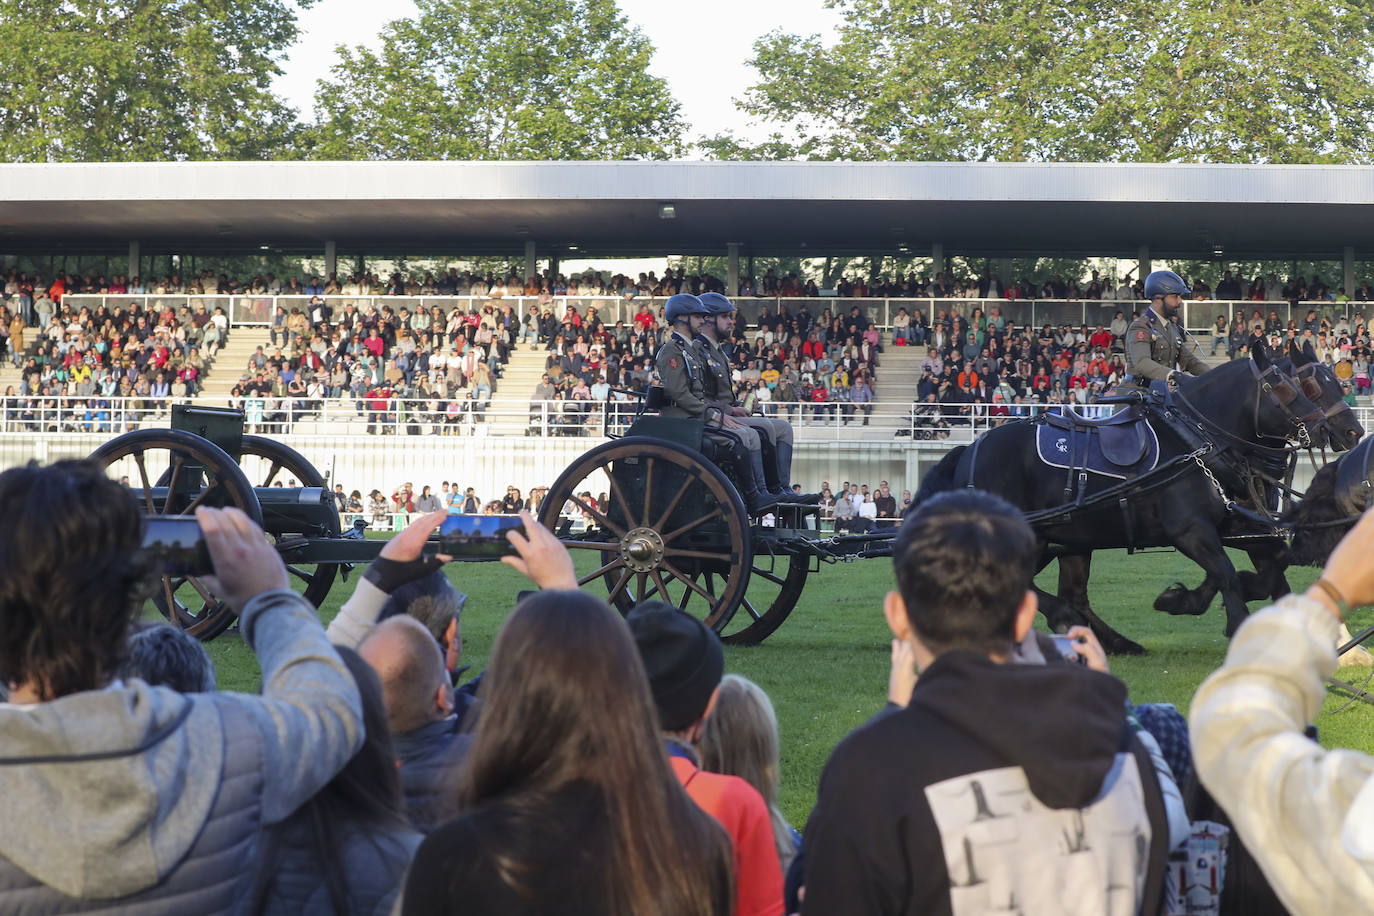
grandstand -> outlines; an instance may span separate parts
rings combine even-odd
[[[607,425],[592,388],[600,371],[612,370],[609,387],[643,387],[633,370],[655,345],[661,325],[591,353],[566,352],[556,363],[573,382],[534,397],[549,360],[550,330],[568,332],[565,349],[576,351],[575,328],[559,323],[511,349],[465,328],[459,356],[449,347],[436,372],[421,365],[455,342],[452,334],[413,330],[414,356],[398,336],[369,362],[353,340],[342,360],[286,341],[312,325],[312,296],[333,312],[331,335],[341,315],[428,310],[493,322],[509,308],[509,339],[524,338],[530,311],[587,320],[593,307],[608,329],[661,309],[664,296],[680,289],[730,291],[740,306],[740,381],[773,384],[763,410],[793,419],[801,480],[855,477],[855,468],[915,487],[921,466],[994,422],[1086,397],[1120,370],[1110,351],[1063,335],[1089,336],[1137,306],[1131,286],[1011,278],[1007,258],[1042,255],[1126,257],[1141,277],[1156,257],[1209,260],[1288,257],[1331,258],[1340,268],[1329,281],[1241,284],[1185,306],[1184,321],[1209,353],[1215,319],[1240,311],[1278,337],[1310,335],[1320,354],[1349,364],[1351,383],[1367,393],[1367,287],[1355,245],[1363,206],[1374,201],[1369,170],[1342,168],[783,163],[165,163],[0,167],[0,276],[16,279],[18,259],[53,254],[129,254],[124,277],[67,277],[62,301],[74,311],[145,307],[149,316],[224,311],[222,350],[199,365],[195,397],[245,407],[253,428],[339,457],[341,475],[383,481],[410,471],[382,468],[382,453],[443,469],[458,452],[486,490],[497,491],[512,473],[528,487],[622,423],[620,407]],[[188,351],[136,364],[127,388],[99,384],[111,337],[97,328],[71,331],[81,356],[99,353],[86,389],[58,368],[26,378],[7,360],[0,364],[0,392],[13,386],[23,402],[5,401],[2,463],[80,452],[122,428],[165,425],[167,401],[186,394],[179,375]],[[803,278],[756,275],[754,256],[798,253],[898,259],[927,255],[929,268],[901,276],[850,275],[826,291]],[[518,256],[509,276],[367,276],[349,257],[437,250]],[[724,275],[564,278],[560,258],[668,253],[725,254]],[[242,255],[263,251],[324,255],[325,278],[173,276],[188,256]],[[1021,332],[1000,338],[993,371],[963,372],[965,334],[994,310]],[[826,309],[846,318],[854,307],[874,327],[879,354],[823,328]],[[929,333],[953,370],[931,406],[920,392]],[[70,361],[70,342],[29,329],[25,353],[54,365]],[[984,275],[957,276],[938,270],[953,253],[983,258]],[[790,335],[814,329],[826,339],[812,368]],[[848,403],[857,373],[871,376],[872,406]],[[274,358],[274,337],[283,344],[284,365],[248,372],[250,358]],[[763,309],[788,321],[758,347]],[[787,386],[762,378],[770,369],[791,377]],[[20,310],[8,283],[3,306]],[[906,334],[902,310],[922,333]]]

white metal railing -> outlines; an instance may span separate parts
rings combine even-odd
[[[332,399],[244,398],[240,399],[194,399],[193,403],[237,406],[245,411],[245,432],[272,435],[311,434],[427,436],[563,436],[600,438],[625,434],[639,411],[636,401],[530,401],[527,408],[498,407],[472,400],[429,400],[410,398]],[[762,413],[790,421],[800,441],[846,441],[906,437],[913,441],[969,442],[979,434],[1005,421],[1063,409],[1060,404],[968,404],[877,402],[868,405],[839,401],[796,403],[765,402]],[[0,432],[12,435],[64,433],[117,434],[140,428],[168,427],[171,404],[193,402],[184,398],[24,397],[0,397]],[[1112,405],[1074,404],[1074,409],[1084,416],[1111,413]],[[1362,404],[1354,409],[1361,424],[1374,429],[1374,407]]]
[[[890,328],[902,308],[912,317],[918,313],[930,327],[942,313],[970,318],[975,308],[987,315],[996,307],[1002,318],[1024,327],[1067,324],[1076,327],[1109,326],[1119,310],[1127,320],[1142,302],[1121,300],[999,299],[941,298],[737,297],[735,301],[749,327],[757,326],[764,306],[774,315],[780,307],[793,316],[805,308],[816,321],[827,308],[837,317],[847,316],[856,305],[866,320],[886,330]],[[645,304],[659,317],[666,298],[581,296],[538,297],[522,296],[490,297],[421,295],[400,297],[332,294],[321,297],[332,308],[335,321],[350,303],[362,313],[369,306],[390,306],[399,316],[400,308],[429,311],[437,305],[445,316],[454,308],[482,310],[490,304],[497,314],[508,304],[522,328],[526,314],[547,308],[558,319],[571,307],[584,317],[592,307],[603,322],[613,326],[619,320],[629,326]],[[177,294],[68,294],[63,301],[76,307],[138,304],[154,309],[206,306],[208,313],[222,307],[231,326],[272,326],[280,308],[283,322],[294,307],[308,317],[312,296]],[[1368,321],[1374,312],[1374,303],[1314,301],[1188,300],[1184,303],[1182,317],[1185,327],[1196,333],[1209,331],[1220,314],[1229,319],[1241,310],[1248,320],[1257,309],[1266,320],[1272,310],[1284,326],[1291,320],[1301,323],[1309,310],[1331,320],[1363,318]]]

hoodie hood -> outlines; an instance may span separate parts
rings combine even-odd
[[[1050,809],[1087,807],[1098,796],[1124,745],[1126,686],[1116,678],[1072,664],[1000,664],[974,652],[957,650],[941,654],[918,679],[910,704],[976,738],[999,756],[1024,768],[1031,792]],[[1027,710],[1034,711],[1034,728],[1027,728]]]
[[[120,898],[159,884],[182,860],[200,834],[217,794],[224,760],[223,732],[211,695],[188,697],[137,680],[28,707],[0,706],[0,797],[4,798],[10,830],[0,832],[0,854],[32,877],[69,896],[91,899]]]

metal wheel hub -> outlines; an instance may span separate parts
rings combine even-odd
[[[643,527],[629,530],[621,540],[620,549],[622,560],[629,569],[639,573],[651,572],[658,567],[664,556],[664,543],[658,532],[651,528]]]

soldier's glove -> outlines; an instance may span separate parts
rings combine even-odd
[[[1183,375],[1179,370],[1171,370],[1167,375],[1166,380],[1168,387],[1172,390],[1177,388],[1179,382]]]

